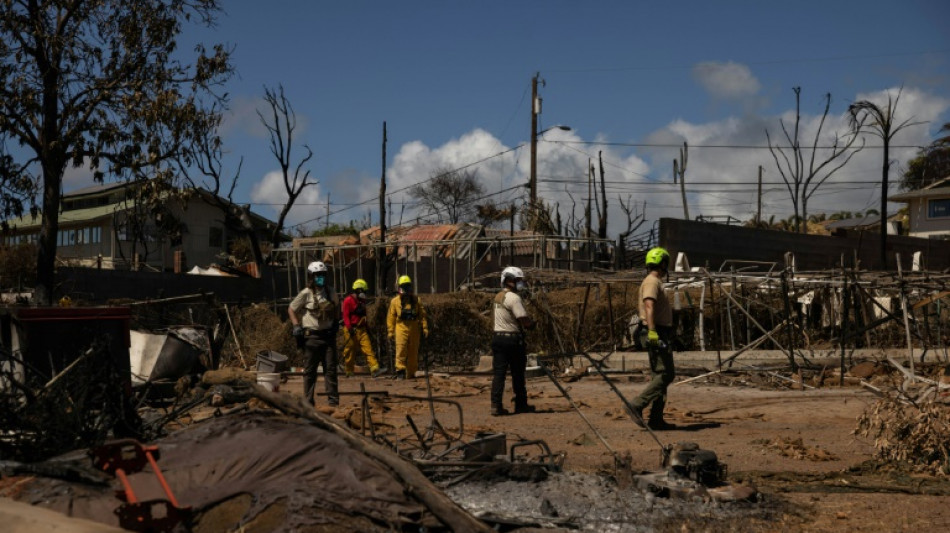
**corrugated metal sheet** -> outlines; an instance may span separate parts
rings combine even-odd
[[[412,261],[422,257],[431,257],[434,253],[438,256],[444,254],[444,247],[427,244],[442,241],[450,240],[456,231],[456,225],[422,225],[409,228],[406,232],[390,240],[402,243],[398,250],[398,258],[408,258]]]
[[[539,235],[532,231],[522,230],[516,230],[512,233],[510,230],[497,228],[485,228],[485,238],[491,238],[508,239],[512,238],[519,239],[517,238],[526,239],[513,243],[513,252],[509,252],[511,245],[506,245],[505,253],[514,253],[514,255],[532,255],[536,253],[537,243],[528,239],[539,237]]]
[[[455,247],[458,258],[468,258],[471,251],[472,240],[482,237],[484,231],[484,227],[480,225],[468,223],[464,223],[457,226],[453,238],[458,244]],[[445,252],[445,257],[451,257],[453,249],[449,248]]]

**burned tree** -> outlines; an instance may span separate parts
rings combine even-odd
[[[187,149],[183,151],[179,163],[190,194],[196,194],[206,203],[220,210],[224,218],[225,227],[244,235],[254,261],[261,266],[265,264],[260,242],[252,224],[249,204],[238,204],[233,201],[233,194],[239,179],[244,157],[241,157],[232,177],[225,176],[223,161],[224,152],[221,138],[216,134],[220,124],[220,116],[215,116],[206,130],[206,134],[195,138]],[[201,194],[202,189],[211,194]],[[222,192],[227,185],[227,193]]]
[[[853,131],[855,135],[866,129],[873,135],[879,137],[883,143],[881,206],[880,243],[880,254],[881,268],[886,268],[887,205],[889,170],[891,163],[889,155],[890,145],[893,137],[904,128],[921,123],[913,121],[909,118],[897,124],[895,117],[897,105],[901,94],[899,89],[897,96],[893,98],[888,94],[886,106],[880,106],[870,101],[864,100],[852,104],[848,110]]]
[[[644,201],[641,207],[637,208],[631,197],[628,196],[626,203],[623,198],[618,196],[618,201],[626,219],[626,229],[618,234],[617,245],[618,251],[617,256],[619,261],[626,262],[626,255],[629,249],[629,242],[630,238],[634,233],[645,221],[645,212],[646,202]],[[623,268],[630,265],[618,264],[617,268]]]
[[[470,213],[468,206],[484,193],[484,189],[477,179],[477,171],[448,169],[443,168],[435,170],[428,181],[413,186],[409,192],[412,197],[418,200],[426,211],[437,216],[440,222],[445,215],[446,222],[453,224],[475,219]]]
[[[823,130],[830,108],[831,94],[827,93],[824,97],[825,102],[824,109],[811,146],[802,146],[801,138],[800,87],[794,87],[796,105],[793,129],[790,133],[783,119],[779,121],[788,147],[774,145],[767,128],[766,133],[769,148],[781,177],[785,183],[793,205],[794,227],[796,232],[807,232],[807,224],[802,224],[807,218],[807,202],[824,182],[849,162],[852,157],[864,147],[863,140],[860,148],[851,149],[858,137],[853,131],[847,139],[842,139],[835,133],[832,145],[828,148],[819,146]],[[818,160],[818,150],[831,151]]]
[[[276,225],[271,234],[271,246],[277,249],[287,215],[297,199],[307,187],[316,186],[319,182],[310,180],[310,170],[303,170],[304,165],[314,156],[308,145],[302,145],[306,153],[291,171],[292,161],[293,136],[297,126],[295,113],[290,102],[285,95],[283,87],[279,85],[277,90],[265,88],[265,101],[271,110],[269,118],[258,110],[258,116],[270,135],[270,149],[280,166],[287,199],[280,211]]]
[[[199,44],[193,66],[177,60],[179,35],[185,23],[193,20],[210,27],[220,8],[217,0],[174,1],[160,0],[80,2],[61,0],[12,0],[0,4],[0,131],[26,149],[23,160],[3,167],[14,172],[1,176],[5,186],[17,183],[27,203],[42,214],[42,223],[38,244],[36,301],[51,303],[63,176],[68,165],[88,168],[100,183],[107,174],[131,180],[160,179],[171,181],[176,177],[171,164],[182,145],[201,130],[202,118],[214,112],[208,103],[224,100],[212,91],[230,76],[229,52],[219,45],[209,51]],[[5,202],[4,210],[22,211],[23,203]]]

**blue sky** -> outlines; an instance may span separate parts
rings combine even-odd
[[[686,179],[691,215],[729,215],[746,220],[754,213],[757,166],[765,166],[764,214],[779,218],[791,215],[791,204],[768,150],[701,146],[765,146],[765,131],[780,136],[779,117],[788,121],[794,106],[793,86],[801,86],[803,139],[810,143],[826,92],[833,98],[826,134],[844,133],[846,106],[859,98],[876,100],[903,87],[898,116],[927,123],[903,131],[894,142],[905,147],[928,144],[941,124],[950,121],[950,3],[943,1],[716,1],[645,2],[637,1],[344,1],[230,1],[214,30],[187,28],[181,43],[186,50],[196,41],[231,44],[237,73],[226,88],[232,99],[224,130],[228,167],[244,161],[235,200],[252,203],[254,210],[272,218],[285,197],[272,174],[278,169],[255,111],[262,108],[264,87],[282,84],[298,115],[298,142],[308,144],[315,154],[308,167],[319,182],[294,209],[290,222],[310,229],[325,223],[327,195],[333,222],[375,218],[381,165],[382,122],[387,121],[389,191],[398,190],[430,177],[434,169],[472,166],[489,194],[528,181],[531,77],[537,72],[544,80],[541,128],[562,124],[574,129],[546,133],[538,147],[540,197],[560,204],[563,217],[586,197],[587,160],[602,151],[609,188],[611,237],[623,228],[616,197],[645,205],[647,219],[683,215],[678,189],[672,185],[672,162],[683,139],[691,143]],[[881,185],[835,183],[880,180],[880,150],[865,149],[811,200],[809,213],[878,208]],[[403,192],[392,195],[394,206],[406,205],[403,221],[419,215]],[[893,182],[915,149],[895,149]],[[491,197],[499,201],[523,202],[527,190],[515,189]],[[69,187],[85,185],[81,173],[72,174]]]

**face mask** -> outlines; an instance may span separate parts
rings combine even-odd
[[[528,287],[527,283],[523,281],[517,281],[515,287],[516,291],[521,292],[525,291]]]
[[[316,276],[314,281],[316,286],[321,288],[325,286],[325,282],[326,280],[324,276]]]
[[[361,292],[359,292],[358,291],[357,296],[360,300],[366,300],[367,297],[365,293]]]

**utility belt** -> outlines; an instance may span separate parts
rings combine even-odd
[[[303,334],[304,337],[319,336],[330,336],[333,332],[333,328],[319,329],[305,328]]]
[[[497,336],[504,337],[519,338],[524,337],[523,333],[519,332],[496,331],[495,330],[494,335]]]

